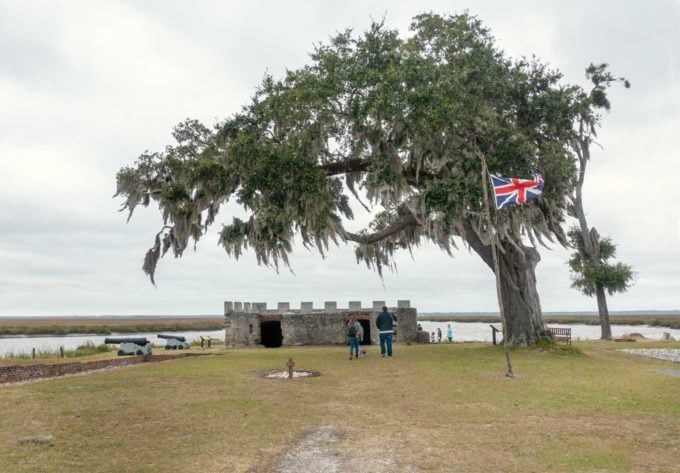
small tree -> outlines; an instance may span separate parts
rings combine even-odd
[[[609,237],[601,239],[595,227],[589,228],[583,207],[583,187],[587,164],[590,159],[590,146],[594,141],[601,117],[597,112],[598,109],[610,110],[610,103],[606,94],[608,87],[616,82],[622,82],[627,89],[631,85],[624,77],[615,78],[608,70],[606,64],[591,65],[586,70],[586,77],[593,82],[593,87],[589,93],[582,92],[575,104],[578,110],[572,146],[577,159],[578,174],[571,199],[570,214],[578,220],[578,227],[573,228],[569,234],[571,244],[576,250],[569,262],[572,272],[572,286],[579,289],[588,296],[596,295],[601,328],[601,339],[612,339],[608,310],[606,301],[605,290],[611,295],[616,292],[625,292],[632,281],[633,275],[632,267],[621,263],[610,265],[607,260],[614,257],[616,248]]]
[[[609,237],[601,238],[594,227],[589,233],[589,238],[595,244],[597,257],[593,258],[586,250],[583,236],[578,228],[574,228],[569,232],[570,242],[576,250],[568,262],[572,272],[571,278],[573,287],[579,290],[588,296],[596,295],[602,331],[601,339],[612,339],[605,290],[611,295],[618,292],[625,292],[631,284],[634,274],[631,266],[620,262],[613,264],[608,261],[615,258],[616,247]]]

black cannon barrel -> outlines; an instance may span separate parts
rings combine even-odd
[[[144,346],[150,343],[146,338],[126,338],[106,337],[103,343],[110,344],[131,343]]]
[[[175,339],[179,341],[184,342],[186,341],[186,337],[183,336],[173,335],[157,334],[158,338],[167,339]]]

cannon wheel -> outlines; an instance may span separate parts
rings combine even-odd
[[[124,353],[123,350],[118,350],[117,354],[118,356],[122,356],[126,353]]]
[[[139,355],[143,355],[143,354],[142,350],[137,350],[136,353],[136,355],[141,356]]]

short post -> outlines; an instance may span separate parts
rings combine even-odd
[[[202,336],[200,336],[201,344],[201,348],[205,348],[204,347],[205,338]]]
[[[32,359],[35,359],[36,357],[36,350],[34,346],[32,349]]]
[[[211,348],[211,345],[212,337],[209,337],[208,340],[208,348]]]
[[[62,346],[59,347],[60,353],[61,358],[64,358],[64,347]]]
[[[289,358],[287,363],[288,371],[288,378],[291,379],[293,378],[293,368],[295,365],[295,364],[292,358]]]

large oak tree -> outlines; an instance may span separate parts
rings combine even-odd
[[[570,146],[580,93],[579,87],[560,85],[561,75],[536,59],[511,61],[495,46],[493,37],[477,18],[466,15],[442,16],[427,13],[414,18],[408,38],[378,22],[360,36],[347,31],[314,48],[309,65],[289,72],[281,80],[266,76],[252,100],[238,113],[211,129],[192,119],[179,124],[173,133],[177,143],[158,153],[144,153],[133,166],[121,169],[117,177],[118,192],[131,214],[138,205],[158,204],[165,222],[143,264],[152,281],[158,260],[169,250],[180,257],[190,242],[199,240],[215,220],[221,205],[232,198],[250,214],[246,221],[236,218],[223,226],[218,239],[228,254],[238,258],[245,249],[253,249],[259,263],[275,267],[287,265],[295,237],[323,254],[332,244],[355,243],[357,259],[380,271],[393,266],[393,255],[430,240],[449,255],[455,248],[455,237],[459,237],[493,270],[490,240],[492,233],[484,218],[480,160],[483,155],[492,171],[509,176],[528,176],[537,169],[546,180],[543,196],[535,203],[505,210],[498,214],[496,237],[500,250],[501,295],[507,314],[509,342],[530,345],[546,335],[536,285],[535,268],[540,258],[535,246],[546,240],[567,244],[561,225],[575,180],[576,165]],[[358,232],[345,228],[357,201],[373,213],[370,225]]]

